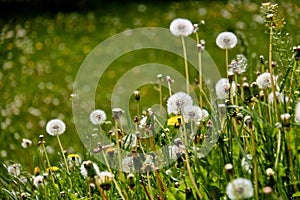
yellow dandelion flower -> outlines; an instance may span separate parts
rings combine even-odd
[[[167,125],[174,126],[179,126],[180,124],[179,120],[183,121],[182,120],[182,117],[179,115],[175,115],[177,116],[173,116],[168,119],[167,124]]]

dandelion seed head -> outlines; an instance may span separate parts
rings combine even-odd
[[[167,104],[168,114],[181,114],[184,109],[184,107],[188,106],[192,106],[192,98],[187,94],[183,92],[177,92],[168,99]]]
[[[195,123],[200,121],[202,118],[202,112],[199,106],[186,106],[184,109],[183,114],[184,120],[187,122],[195,122]]]
[[[60,135],[64,133],[66,129],[66,125],[65,124],[62,120],[58,119],[53,119],[49,121],[46,126],[46,131],[49,135],[53,136]]]
[[[217,36],[216,41],[217,46],[221,48],[222,49],[231,49],[235,47],[237,43],[237,38],[235,34],[231,32],[223,32],[221,33]]]
[[[125,157],[122,161],[122,170],[126,173],[128,173],[132,171],[134,165],[132,164],[134,164],[133,159],[133,157]]]
[[[102,110],[99,109],[95,110],[91,112],[89,117],[91,122],[95,125],[103,124],[107,118],[105,112]]]
[[[228,69],[230,70],[234,73],[238,74],[239,75],[246,71],[247,65],[248,65],[248,61],[246,57],[244,55],[240,54],[238,54],[234,60],[233,59],[229,65],[230,68]]]
[[[229,97],[230,88],[230,84],[228,79],[224,78],[221,78],[216,84],[215,88],[216,90],[217,97],[220,99],[225,99]],[[235,95],[236,87],[235,83],[233,81],[232,84],[233,95]]]
[[[240,199],[244,199],[251,198],[253,195],[253,187],[251,181],[247,179],[242,178],[239,178],[235,179],[228,184],[226,188],[226,193],[231,200]]]
[[[257,77],[256,82],[257,83],[259,88],[262,89],[271,88],[272,84],[271,86],[271,77],[270,73],[266,72],[262,74],[261,74]],[[273,77],[274,82],[275,82],[275,78]]]
[[[175,36],[184,36],[184,37],[188,36],[192,34],[194,30],[194,27],[190,20],[181,18],[177,18],[172,21],[170,25],[170,29],[171,33]]]

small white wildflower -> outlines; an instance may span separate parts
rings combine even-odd
[[[27,147],[31,146],[32,142],[31,140],[23,138],[22,141],[21,145],[22,145],[23,148],[29,148]]]
[[[216,84],[215,88],[216,90],[217,97],[220,99],[225,99],[229,97],[230,88],[230,84],[228,79],[224,78],[221,78]],[[235,95],[236,87],[235,83],[233,81],[232,84],[233,95]]]
[[[175,36],[186,36],[184,37],[191,35],[193,33],[194,27],[190,20],[181,18],[177,18],[172,21],[170,25],[170,29],[171,33]]]
[[[243,55],[242,54],[238,54],[236,57],[236,59],[232,60],[230,64],[229,65],[229,70],[232,70],[232,72],[237,74],[241,74],[246,71],[246,68],[248,64],[247,58]]]
[[[177,92],[168,99],[167,104],[168,114],[173,114],[171,113],[178,115],[176,114],[181,114],[184,108],[184,107],[193,105],[192,104],[192,98],[187,94],[183,92]]]
[[[106,115],[104,111],[99,109],[95,110],[91,112],[89,118],[90,116],[90,120],[94,125],[98,125],[104,123],[107,118],[106,119]]]
[[[33,183],[36,188],[39,188],[44,186],[44,177],[40,175],[39,175],[35,177]]]
[[[199,122],[202,118],[202,112],[199,106],[186,106],[184,109],[183,113],[183,117],[186,122]]]
[[[66,125],[65,124],[62,120],[58,119],[52,119],[54,120],[50,120],[47,124],[46,127],[46,131],[48,134],[53,136],[60,135],[64,133],[66,129]]]
[[[275,173],[273,169],[272,168],[268,168],[266,171],[267,176],[269,177],[274,175]]]
[[[270,73],[266,72],[262,74],[257,77],[256,82],[258,85],[260,89],[262,89],[271,88],[272,84],[271,86],[271,77]],[[273,75],[273,79],[275,85],[275,78]]]
[[[252,163],[252,157],[253,159],[252,155],[248,154],[246,156],[242,158],[241,163],[241,167],[242,165],[243,169],[249,173],[251,173],[251,171],[253,167],[251,161]]]
[[[296,123],[300,123],[300,101],[298,101],[297,105],[296,103],[295,114],[295,121]]]
[[[231,32],[223,32],[221,33],[217,36],[216,41],[217,46],[221,48],[222,49],[231,49],[235,47],[237,43],[237,38],[235,34]]]
[[[21,173],[21,165],[18,163],[14,163],[16,164],[13,164],[7,167],[7,169],[8,173],[15,176],[19,176]]]
[[[235,179],[228,184],[226,189],[226,193],[231,200],[240,199],[244,199],[251,198],[253,195],[253,187],[251,181],[247,179],[242,178],[239,178]]]
[[[95,163],[90,160],[86,161],[84,161],[81,165],[80,169],[81,173],[82,174],[84,178],[93,177],[100,173],[99,168]]]

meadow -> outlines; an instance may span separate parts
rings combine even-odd
[[[78,10],[21,12],[17,14],[1,14],[0,55],[1,70],[0,75],[1,112],[0,153],[0,198],[5,199],[296,199],[300,198],[300,159],[299,154],[300,146],[299,127],[300,119],[299,88],[300,31],[298,25],[300,10],[297,1],[278,2],[278,4],[246,1],[199,1],[131,2],[121,5],[114,3],[97,3],[92,7],[86,7]],[[96,89],[94,108],[79,103],[81,96],[76,93],[79,87],[74,84],[80,68],[101,42],[121,32],[144,27],[160,27],[168,30],[183,56],[155,49],[142,49],[127,53],[114,60],[103,73]],[[113,100],[111,94],[115,91],[118,81],[136,66],[153,62],[164,64],[179,72],[186,79],[182,83],[182,91],[175,88],[176,83],[181,82],[158,72],[147,85],[141,85],[128,93],[123,105],[128,104],[127,113],[111,107]],[[198,72],[208,67],[198,59],[201,70],[194,69],[184,56],[185,51],[204,58],[211,57],[223,79],[215,85],[209,85]],[[189,19],[192,24],[183,22],[184,28],[170,28],[170,23],[179,18]],[[189,42],[188,38],[194,41],[195,49],[184,49],[183,41]],[[77,124],[86,125],[87,138],[81,134]],[[133,120],[133,126],[126,130],[125,120]],[[74,110],[82,112],[80,121],[74,117]],[[227,35],[218,42],[222,32],[230,32],[234,35]],[[193,94],[186,89],[187,79]],[[148,109],[153,104],[158,105],[158,109]],[[135,79],[150,78],[142,75]],[[161,107],[166,109],[162,115]],[[215,95],[217,100],[210,101]],[[116,52],[117,47],[110,47]],[[189,27],[188,33],[183,32]]]

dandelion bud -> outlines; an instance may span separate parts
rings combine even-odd
[[[273,189],[269,186],[267,186],[263,188],[263,193],[266,195],[270,195],[273,191]]]
[[[39,141],[43,141],[44,139],[44,135],[39,135]]]
[[[161,82],[163,81],[162,77],[164,76],[162,74],[158,74],[157,77],[158,81]]]
[[[199,85],[199,80],[195,78],[194,81],[195,84],[198,85]]]
[[[263,64],[264,64],[264,56],[262,55],[260,55],[259,59],[260,57],[260,63]]]
[[[253,123],[251,117],[252,116],[247,115],[249,116],[245,116],[244,121],[247,126],[252,127]]]
[[[97,165],[90,160],[88,160],[83,162],[80,168],[81,172],[81,174],[82,174],[84,178],[93,177],[98,174],[99,174],[99,169]]]
[[[275,68],[277,66],[277,62],[273,61],[272,62],[271,66],[272,64],[272,68]]]
[[[233,165],[231,163],[227,163],[225,166],[225,171],[230,175],[234,174],[233,173]]]
[[[32,142],[31,140],[23,138],[22,141],[21,145],[22,145],[23,148],[29,148],[27,147],[31,146]]]
[[[291,127],[290,126],[290,117],[291,117],[289,113],[284,113],[286,114],[281,114],[281,116],[280,116],[282,121],[283,121],[284,126],[287,128]]]
[[[199,25],[197,24],[193,24],[194,30],[193,28],[193,33],[194,33],[198,32],[199,28]]]
[[[294,55],[295,60],[298,61],[300,58],[300,45],[296,46],[293,47]]]
[[[128,184],[130,188],[130,189],[134,189],[135,188],[134,175],[135,174],[130,173],[130,175],[129,173],[127,177],[128,179]]]
[[[135,116],[134,119],[134,123],[139,123],[139,121],[138,116]]]
[[[136,102],[137,101],[141,100],[140,99],[140,91],[137,91],[137,90],[133,92]]]
[[[179,188],[180,184],[179,182],[175,182],[174,184],[175,188]]]
[[[167,82],[172,83],[174,82],[174,79],[173,81],[169,75],[167,75],[166,78]]]
[[[23,192],[22,194],[21,192],[21,196],[22,200],[28,199],[27,198],[27,194]]]
[[[112,109],[113,117],[116,121],[117,120],[120,119],[120,118],[124,112],[124,110],[120,108],[114,108]]]
[[[34,170],[34,175],[36,176],[40,174],[40,168],[39,167],[35,167]]]
[[[66,197],[66,194],[63,190],[62,192],[61,190],[60,195],[62,198]]]
[[[33,185],[37,188],[43,187],[44,185],[44,177],[40,175],[39,175],[34,178]]]
[[[108,191],[111,186],[111,182],[113,181],[114,175],[111,173],[106,171],[104,172],[100,172],[98,176],[95,177],[96,182],[97,186],[98,184],[102,189]]]
[[[275,173],[272,168],[268,168],[266,171],[267,176],[270,177],[274,175]]]
[[[114,136],[115,135],[114,131],[111,130],[107,133],[111,136]]]
[[[182,141],[181,138],[177,138],[174,140],[174,144],[177,146],[182,145]]]

